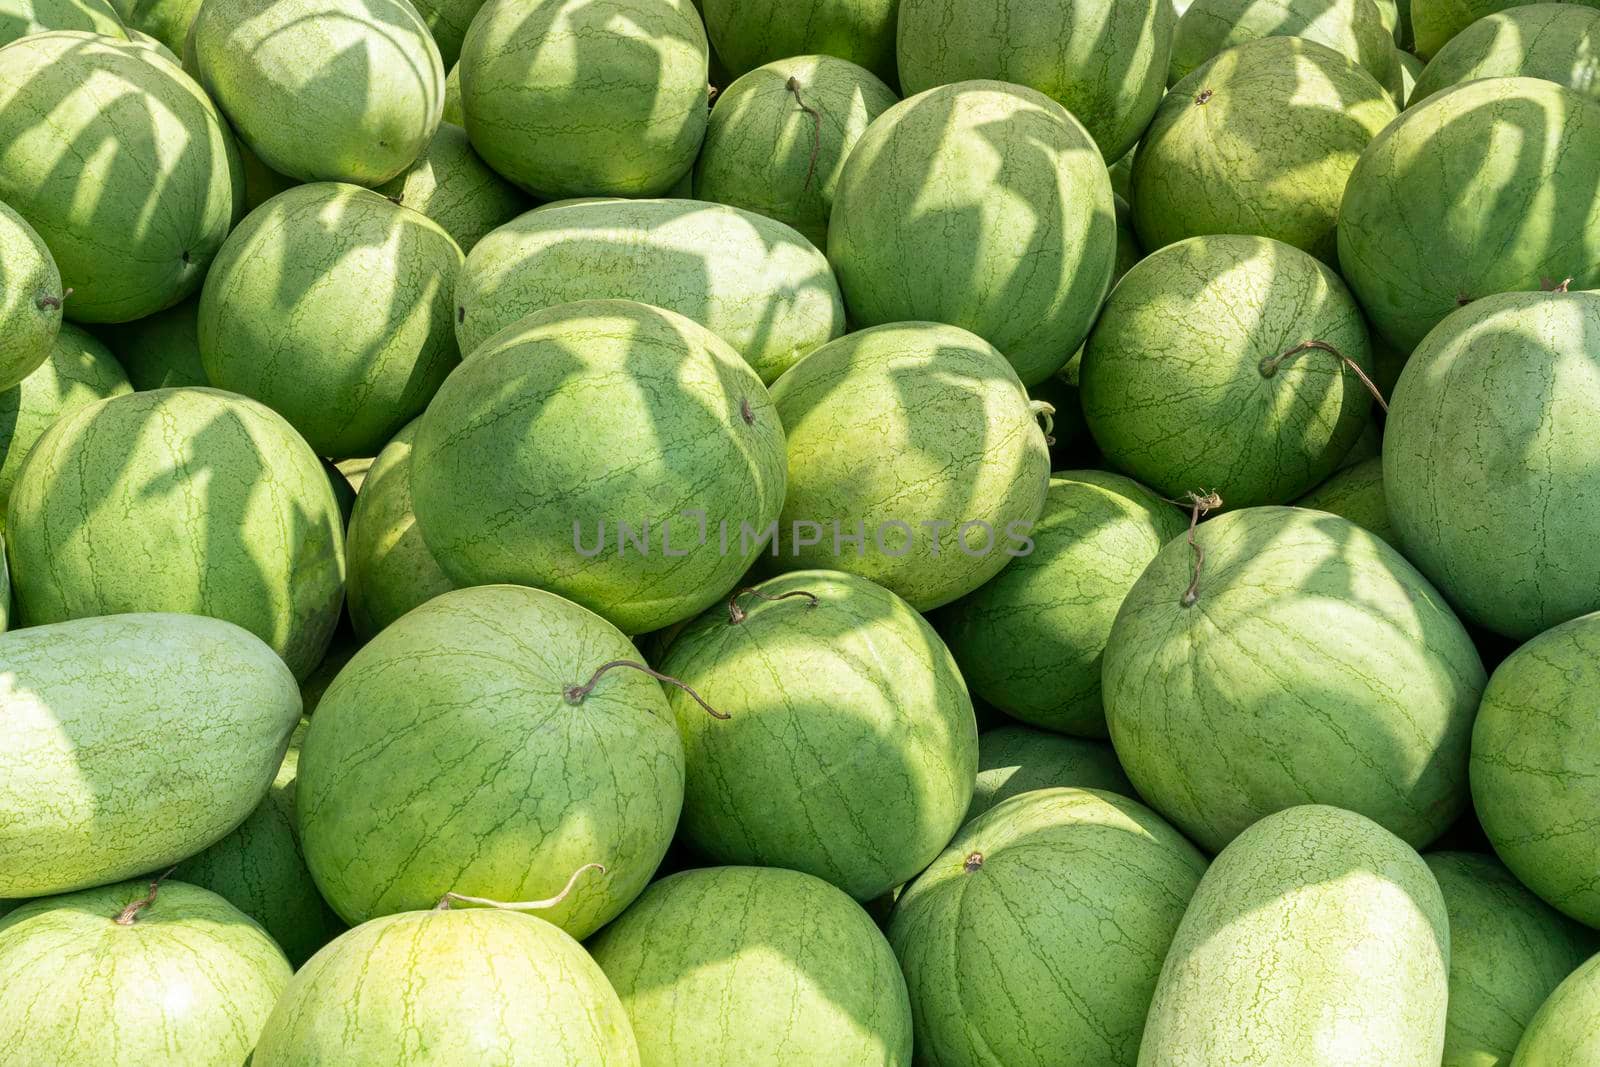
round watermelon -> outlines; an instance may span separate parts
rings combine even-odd
[[[1384,85],[1394,77],[1398,62],[1392,25],[1386,23],[1382,9],[1370,0],[1195,0],[1178,22],[1174,38],[1169,79],[1174,84],[1228,48],[1265,37],[1297,37],[1323,44],[1358,64]]]
[[[1399,546],[1400,542],[1390,520],[1384,484],[1382,458],[1375,456],[1342,469],[1295,503],[1299,507],[1333,514],[1350,521],[1394,546]]]
[[[463,253],[468,252],[489,232],[519,216],[532,205],[524,194],[489,168],[473,150],[463,127],[445,121],[413,166],[375,190],[402,206],[418,212],[433,220],[456,241]]]
[[[1552,991],[1531,1020],[1519,1043],[1512,1063],[1518,1067],[1575,1067],[1600,1060],[1600,956],[1593,956]]]
[[[111,5],[125,26],[153,37],[171,51],[182,56],[190,28],[200,6],[200,0],[110,0]]]
[[[1423,71],[1409,99],[1413,105],[1435,94],[1468,81],[1501,77],[1533,77],[1547,80],[1591,96],[1600,96],[1600,10],[1571,3],[1542,3],[1510,9],[1484,17],[1443,46]]]
[[[1415,37],[1415,49],[1418,55],[1426,59],[1434,56],[1456,37],[1486,17],[1499,12],[1535,3],[1569,3],[1600,9],[1600,0],[1410,0],[1410,21]]]
[[[429,30],[438,48],[445,69],[452,68],[457,61],[463,41],[473,18],[483,5],[484,0],[412,0],[413,5]]]
[[[868,69],[891,85],[896,83],[895,45],[899,0],[696,0],[704,16],[706,32],[728,74],[736,78],[764,64],[795,56],[821,54],[843,58]]]
[[[135,390],[146,390],[209,385],[199,351],[197,323],[199,300],[196,296],[166,310],[133,322],[100,328],[99,334],[121,365]]]
[[[0,256],[5,263],[0,278],[0,392],[13,388],[48,360],[62,321],[63,289],[53,258],[37,232],[11,208],[0,202]]]
[[[964,821],[968,822],[1010,797],[1031,791],[1059,787],[1099,790],[1131,797],[1137,794],[1121,769],[1113,748],[1104,741],[1067,737],[1019,725],[993,727],[979,734],[978,771],[972,802]]]

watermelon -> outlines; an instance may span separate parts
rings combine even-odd
[[[780,521],[782,536],[768,564],[783,569],[825,567],[857,573],[893,590],[919,610],[933,609],[974,591],[1027,549],[1026,537],[1045,504],[1050,459],[1038,416],[1048,409],[1031,401],[1002,354],[978,337],[959,328],[928,323],[904,323],[863,330],[820,348],[774,384],[772,396],[788,437],[788,488]]]
[[[1600,10],[1571,3],[1541,3],[1516,7],[1484,17],[1444,45],[1426,67],[1416,84],[1411,100],[1414,104],[1449,88],[1473,80],[1502,77],[1533,77],[1551,81],[1587,95],[1600,96],[1600,71],[1595,60],[1600,51]]]
[[[891,85],[896,84],[895,41],[900,0],[696,0],[704,16],[706,31],[727,74],[735,78],[769,62],[802,55],[823,54],[845,59],[866,68]]]
[[[974,692],[1015,719],[1086,738],[1107,736],[1100,686],[1102,656],[1116,613],[1129,589],[1164,544],[1185,531],[1185,515],[1146,488],[1122,476],[1096,471],[1070,471],[1051,476],[1044,511],[1031,530],[1032,552],[1013,561],[991,581],[940,612],[935,621]]]
[[[411,0],[414,6],[428,28],[438,48],[444,67],[450,69],[457,62],[463,41],[473,18],[483,4],[483,0]]]
[[[955,325],[981,336],[1005,355],[1028,386],[1058,371],[1083,340],[1108,289],[1117,253],[1114,203],[1106,164],[1083,125],[1051,98],[1029,88],[992,81],[968,81],[928,90],[892,107],[872,123],[846,161],[835,195],[827,245],[853,322],[863,326],[923,320]]]
[[[1408,52],[1399,52],[1395,72],[1390,81],[1385,85],[1397,107],[1402,110],[1407,107],[1415,95],[1415,88],[1424,71],[1424,66],[1421,60]]]
[[[461,104],[460,90],[459,63],[450,67],[445,83],[444,92],[444,107],[441,126],[446,123],[461,126],[464,130],[465,120]]]
[[[741,1067],[788,1067],[799,1064],[847,1064],[853,1067],[911,1067],[912,1034],[905,985],[888,945],[865,912],[837,889],[813,877],[792,871],[741,866],[684,871],[659,881],[590,944],[592,953],[617,993],[651,1067],[698,1067],[705,1064],[737,1064]]]
[[[0,199],[26,219],[48,247],[63,282],[73,290],[63,312],[77,322],[124,322],[162,310],[195,291],[228,231],[243,193],[236,176],[237,154],[225,125],[200,87],[150,46],[82,32],[53,32],[31,36],[0,49]],[[6,238],[7,261],[18,252],[14,238]],[[63,157],[84,156],[71,167],[60,165]],[[115,146],[115,151],[86,149],[90,145]]]
[[[458,360],[451,318],[456,276],[463,259],[460,248],[439,225],[375,192],[347,184],[315,183],[291,188],[257,209],[230,235],[207,278],[198,310],[198,339],[205,373],[212,385],[256,399],[284,416],[319,455],[337,459],[375,455],[399,429],[420,413]]]
[[[109,0],[0,0],[0,46],[25,36],[51,31],[78,31],[124,40],[129,39],[128,31]]]
[[[1543,1004],[1530,1022],[1511,1062],[1514,1067],[1576,1067],[1600,1060],[1600,955],[1587,961],[1560,984]]]
[[[1361,66],[1383,85],[1393,79],[1398,63],[1392,23],[1385,22],[1385,12],[1371,0],[1196,0],[1179,20],[1174,37],[1169,83],[1173,85],[1229,47],[1265,37],[1298,37],[1327,46]]]
[[[238,824],[266,793],[300,714],[300,700],[292,677],[266,644],[233,624],[190,615],[129,614],[26,628],[0,636],[0,815],[0,897],[29,897],[96,886],[174,863],[214,843]]]
[[[1351,1064],[1383,1064],[1387,1067],[1439,1067],[1445,1036],[1450,939],[1445,902],[1426,864],[1403,842],[1359,814],[1324,806],[1301,806],[1268,816],[1245,831],[1217,857],[1203,878],[1178,929],[1157,984],[1138,1059],[1140,1065],[1291,1064],[1301,1067],[1347,1067]]]
[[[788,227],[742,209],[682,200],[592,201],[550,205],[524,215],[484,237],[468,257],[457,286],[457,335],[462,354],[470,354],[491,336],[529,314],[571,301],[604,298],[637,300],[689,317],[735,348],[769,384],[804,355],[845,332],[844,306],[833,273],[823,255]]]
[[[1432,58],[1457,36],[1486,17],[1499,12],[1535,3],[1571,3],[1593,8],[1600,8],[1600,0],[1410,0],[1410,21],[1415,37],[1415,52],[1425,59]]]
[[[17,212],[0,202],[0,312],[0,392],[12,389],[48,360],[62,320],[63,290],[55,263],[39,234]]]
[[[1394,546],[1399,546],[1399,539],[1390,521],[1384,484],[1382,458],[1375,456],[1342,469],[1295,503],[1300,507],[1333,514],[1350,521]]]
[[[1168,948],[1207,864],[1200,852],[1152,810],[1117,794],[1073,788],[1050,788],[1010,798],[969,823],[931,866],[900,894],[887,933],[907,979],[919,1057],[949,1067],[1134,1066],[1149,1004]]]
[[[978,771],[971,804],[965,817],[967,823],[1002,802],[1018,794],[1056,787],[1071,787],[1104,791],[1130,797],[1137,795],[1122,770],[1110,745],[1101,741],[1067,737],[1018,725],[990,728],[979,734]]]
[[[172,52],[182,55],[191,26],[200,6],[200,0],[110,0],[111,5],[125,26],[153,37]]]
[[[971,802],[978,755],[977,726],[961,675],[933,629],[898,596],[864,579],[833,571],[803,571],[762,583],[707,611],[677,634],[657,665],[729,718],[713,719],[685,691],[667,693],[683,739],[687,773],[681,836],[716,862],[793,868],[827,880],[859,900],[870,900],[908,880],[928,864],[956,831]]]
[[[99,333],[125,371],[134,389],[145,390],[209,385],[199,351],[197,320],[199,300],[196,296],[166,310],[129,323],[101,328]]]
[[[409,911],[364,923],[327,946],[294,976],[266,1023],[251,1061],[254,1067],[348,1067],[353,1064],[493,1064],[509,1067],[603,1064],[607,1067],[639,1067],[641,1060],[626,1017],[604,975],[576,941],[540,918],[501,910]]]
[[[1205,554],[1197,583],[1195,551],[1183,538],[1167,544],[1131,590],[1113,626],[1104,661],[1104,697],[1110,734],[1124,768],[1141,795],[1204,848],[1217,851],[1258,819],[1299,803],[1332,803],[1363,814],[1417,848],[1437,838],[1467,805],[1467,750],[1485,672],[1469,636],[1433,587],[1388,544],[1344,519],[1304,509],[1265,507],[1230,512],[1201,525],[1194,538]]]
[[[444,121],[419,159],[408,169],[376,190],[384,196],[433,220],[453,238],[464,253],[470,251],[486,234],[520,215],[531,206],[526,196],[488,167],[473,150],[463,127]]]
[[[19,1064],[95,1064],[101,1067],[149,1067],[168,1064],[186,1067],[234,1067],[248,1058],[258,1033],[291,977],[290,963],[261,929],[215,893],[178,881],[132,881],[33,902],[0,919],[0,1061]]]

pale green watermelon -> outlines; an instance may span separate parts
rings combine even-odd
[[[452,68],[458,59],[462,43],[474,16],[483,5],[484,0],[412,0],[414,6],[428,28],[439,50],[443,64],[447,69]]]
[[[1535,3],[1571,3],[1600,9],[1600,0],[1410,0],[1410,21],[1415,37],[1415,49],[1418,55],[1426,59],[1434,56],[1454,38],[1486,17],[1496,13]]]
[[[794,56],[820,54],[835,56],[867,68],[891,85],[896,83],[895,46],[899,0],[695,0],[704,15],[706,31],[726,72],[735,78],[764,64]]]
[[[124,370],[134,389],[141,390],[209,385],[199,351],[197,321],[199,300],[197,296],[156,314],[125,324],[103,327],[98,332]]]
[[[1177,23],[1168,82],[1173,85],[1229,47],[1265,37],[1295,36],[1324,45],[1362,66],[1379,82],[1386,85],[1394,77],[1398,62],[1392,23],[1385,22],[1385,12],[1371,0],[1195,0]]]
[[[1389,517],[1381,457],[1375,456],[1342,469],[1295,503],[1299,507],[1333,514],[1350,521],[1397,547],[1400,542]]]
[[[433,220],[453,238],[464,253],[468,252],[489,232],[519,216],[531,206],[527,197],[488,167],[473,150],[464,129],[455,123],[444,122],[420,157],[404,172],[378,188],[377,192]]]
[[[13,388],[47,360],[62,322],[63,288],[55,263],[39,234],[14,210],[0,202],[0,392]]]
[[[1120,766],[1113,748],[1104,741],[1067,737],[1023,726],[1007,726],[990,728],[979,734],[978,769],[972,803],[964,820],[968,822],[1010,797],[1036,790],[1059,787],[1100,790],[1132,797],[1137,795]]]
[[[1542,3],[1516,7],[1484,17],[1444,45],[1419,76],[1410,99],[1411,105],[1461,83],[1491,77],[1536,77],[1594,96],[1600,96],[1600,10],[1573,3]]]
[[[1600,955],[1589,959],[1554,990],[1530,1022],[1511,1062],[1511,1067],[1585,1067],[1600,1060]]]
[[[111,0],[111,5],[126,26],[150,35],[179,56],[183,54],[191,26],[200,6],[200,0]]]
[[[107,0],[0,0],[0,45],[33,34],[52,31],[79,31],[124,40],[128,38],[128,32],[112,3]]]

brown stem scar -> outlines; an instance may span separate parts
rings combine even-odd
[[[608,671],[618,668],[626,668],[639,671],[657,680],[674,686],[689,695],[711,716],[720,720],[726,720],[732,717],[713,708],[692,687],[678,679],[655,670],[644,664],[628,660],[613,660],[598,667],[585,684],[568,686],[562,694],[569,705],[579,706],[593,691],[600,680]]]
[[[1330,344],[1319,340],[1308,340],[1295,345],[1277,356],[1264,358],[1259,365],[1260,374],[1268,378],[1274,376],[1283,363],[1309,351],[1321,351],[1332,355],[1357,376],[1384,412],[1388,413],[1388,405],[1379,388],[1362,368],[1352,359]]]
[[[967,856],[963,864],[963,870],[967,873],[974,873],[983,867],[985,860],[984,856],[981,852],[975,851]]]
[[[822,113],[805,103],[801,93],[801,87],[797,77],[791,76],[785,86],[794,96],[800,109],[812,117],[813,125],[813,138],[807,174],[802,190],[803,193],[808,190],[813,180],[820,151]]]
[[[808,598],[807,608],[815,608],[820,600],[815,594],[804,590],[796,590],[777,595],[769,595],[754,587],[747,587],[738,590],[731,596],[727,603],[729,623],[735,625],[742,623],[748,618],[748,613],[737,603],[741,597],[753,596],[767,602],[775,602],[798,597]]]
[[[1199,93],[1195,99],[1195,104],[1198,106],[1204,105],[1214,98],[1215,92],[1210,88],[1206,88]]]
[[[743,397],[740,403],[740,414],[743,421],[748,425],[754,425],[755,421],[755,416],[748,397]]]
[[[133,926],[139,912],[155,903],[161,882],[170,876],[175,870],[175,866],[170,868],[150,882],[147,895],[126,905],[113,921],[119,926]]]

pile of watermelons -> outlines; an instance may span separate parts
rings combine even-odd
[[[191,0],[0,0],[0,1032],[0,1067],[1456,1067],[1600,1066],[1600,0]]]

